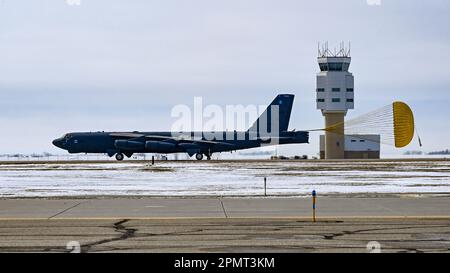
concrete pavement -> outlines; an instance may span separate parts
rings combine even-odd
[[[379,245],[382,252],[450,252],[450,220],[414,219],[365,219],[321,220],[315,223],[307,220],[289,219],[240,219],[236,218],[230,219],[217,218],[213,219],[139,219],[134,220],[122,219],[71,219],[35,220],[16,220],[0,221],[0,252],[68,252],[74,249],[68,246],[79,245],[80,252],[351,252],[366,253],[369,242]]]
[[[307,198],[156,198],[146,197],[144,198],[110,198],[88,199],[0,199],[0,219],[69,219],[110,218],[114,219],[159,218],[307,218],[311,217],[312,208],[311,199]],[[450,218],[450,198],[446,197],[404,198],[397,197],[381,198],[367,198],[319,197],[317,205],[317,217],[322,218],[334,218],[407,217],[429,218],[431,217]]]
[[[443,197],[409,198],[348,198],[328,197],[318,199],[318,222],[311,223],[311,200],[306,198],[122,198],[88,199],[0,199],[0,252],[68,252],[74,249],[69,245],[79,244],[81,252],[368,252],[367,243],[374,242],[380,246],[382,252],[450,252],[450,199]]]

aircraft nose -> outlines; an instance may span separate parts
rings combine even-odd
[[[64,144],[63,146],[63,140],[61,138],[57,138],[59,139],[56,139],[52,141],[53,145],[54,145],[59,148],[63,148]]]

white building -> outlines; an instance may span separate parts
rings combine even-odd
[[[380,159],[380,135],[345,135],[345,144],[344,159]],[[321,134],[320,139],[320,158],[323,159],[325,158],[325,136]]]

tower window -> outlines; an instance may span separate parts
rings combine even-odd
[[[325,89],[323,88],[317,88],[317,92],[325,92]]]
[[[354,99],[347,99],[347,102],[354,102]]]
[[[347,92],[353,92],[355,90],[352,88],[347,88]]]
[[[350,63],[334,62],[330,62],[328,63],[319,63],[320,70],[323,71],[348,71]]]
[[[325,102],[325,99],[317,99],[317,102]]]
[[[328,63],[329,71],[342,71],[343,69],[343,64],[341,63]]]
[[[320,66],[320,70],[323,71],[328,71],[328,64],[326,63],[320,63],[319,66]]]
[[[332,88],[332,92],[340,92],[340,88]]]
[[[332,98],[332,102],[340,102],[341,101],[340,98]]]

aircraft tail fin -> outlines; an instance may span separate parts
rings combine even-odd
[[[286,131],[288,130],[289,123],[294,99],[294,95],[290,94],[279,94],[272,102],[255,122],[248,130],[252,132],[269,132],[273,133],[272,127],[274,131],[278,129],[279,132]],[[277,124],[272,124],[275,122]]]

